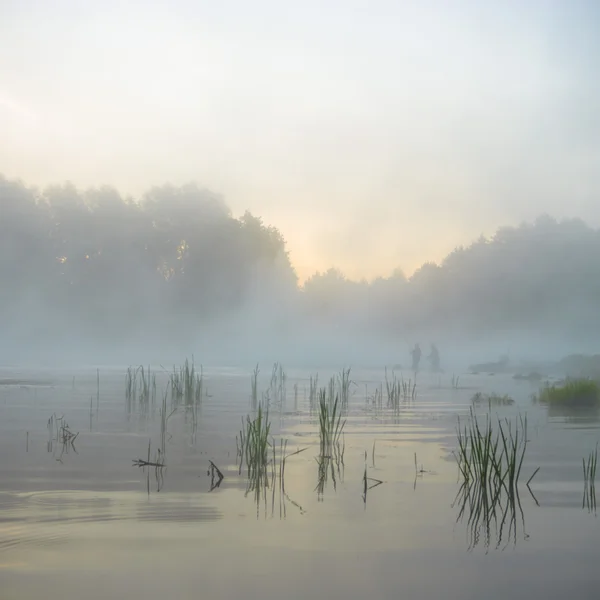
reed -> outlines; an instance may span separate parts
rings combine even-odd
[[[317,373],[313,378],[312,374],[310,377],[309,398],[309,402],[310,412],[312,413],[316,407],[318,400],[318,379],[319,377]]]
[[[199,373],[196,369],[193,356],[191,362],[187,359],[183,365],[177,369],[174,365],[173,370],[170,376],[171,398],[173,406],[178,406],[182,404],[188,408],[191,408],[200,404],[202,400],[203,392],[203,369],[201,364]]]
[[[600,407],[600,387],[595,381],[587,379],[568,379],[561,384],[546,385],[539,390],[538,394],[532,397],[534,403],[538,403],[552,407],[579,408],[596,408]]]
[[[162,404],[160,410],[160,430],[161,442],[159,450],[164,458],[166,455],[166,448],[168,420],[169,420],[171,416],[177,412],[177,405],[169,412],[167,406],[167,402],[168,390],[165,390],[162,399]]]
[[[391,380],[388,376],[387,367],[385,369],[385,379],[387,395],[387,401],[388,407],[398,411],[403,401],[414,400],[416,397],[416,375],[414,382],[410,379],[407,381],[401,376],[399,380],[393,372]]]
[[[252,374],[251,381],[251,406],[253,411],[257,409],[258,405],[258,376],[260,371],[259,369],[259,365],[257,364]]]
[[[503,488],[509,491],[514,489],[518,483],[527,446],[527,417],[516,416],[514,423],[507,419],[498,419],[495,427],[488,413],[482,426],[471,408],[469,420],[462,426],[459,418],[457,430],[458,448],[457,462],[464,483],[468,484],[473,481],[486,488],[493,495]]]
[[[507,406],[512,406],[515,400],[506,394],[501,396],[495,393],[490,394],[486,394],[481,392],[478,392],[472,396],[471,401],[472,405],[476,406],[477,405],[486,404],[490,407]]]
[[[135,410],[135,406],[137,395],[137,377],[138,369],[129,367],[126,376],[125,389],[127,412],[130,413]]]
[[[587,459],[583,457],[584,489],[584,493],[583,497],[582,508],[587,508],[590,513],[596,513],[596,502],[595,481],[598,450],[598,444],[596,444],[594,451],[590,453]]]
[[[285,407],[287,392],[286,388],[287,380],[287,376],[282,365],[276,362],[273,366],[272,371],[268,398],[282,409]]]
[[[257,410],[256,417],[252,420],[248,414],[244,423],[242,419],[242,428],[239,433],[239,437],[238,452],[240,456],[240,471],[242,462],[245,460],[250,480],[259,479],[265,474],[269,460],[269,449],[270,447],[269,438],[271,427],[268,410],[263,409],[262,403],[260,403]]]
[[[582,458],[583,464],[584,482],[586,486],[595,486],[595,481],[597,461],[598,451],[598,444],[596,444],[595,450],[589,454],[588,458]]]
[[[339,373],[337,377],[338,391],[338,396],[341,402],[341,407],[345,410],[349,409],[348,408],[350,396],[350,387],[353,382],[350,380],[350,376],[351,368],[344,369]]]
[[[319,422],[320,444],[320,455],[331,455],[334,447],[338,444],[347,420],[342,420],[341,408],[339,405],[339,398],[336,396],[332,406],[327,397],[327,390],[321,389],[319,393]]]

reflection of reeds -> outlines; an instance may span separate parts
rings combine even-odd
[[[48,419],[47,426],[49,433],[49,440],[47,446],[47,451],[52,454],[57,461],[62,462],[62,457],[66,452],[68,455],[70,449],[76,453],[75,441],[80,433],[73,433],[63,416],[58,417],[54,414]],[[57,447],[61,448],[60,454],[56,457],[56,452]]]
[[[278,449],[274,439],[269,440],[271,426],[269,418],[268,410],[264,410],[261,402],[258,406],[256,417],[252,420],[249,415],[242,422],[243,426],[236,439],[240,475],[245,463],[247,474],[247,480],[246,495],[253,494],[257,507],[258,517],[261,501],[267,511],[267,491],[271,490],[272,508],[274,512],[276,490],[279,489],[281,516],[285,516],[285,498],[304,512],[302,508],[289,498],[285,485],[286,461],[293,456],[304,452],[307,448],[299,449],[291,453],[287,454],[287,440],[280,440]],[[275,485],[278,479],[279,486]]]
[[[598,444],[597,443],[594,451],[590,453],[587,459],[583,458],[584,485],[583,508],[587,508],[589,512],[596,513],[596,505],[595,482],[596,471],[598,451]]]
[[[596,444],[595,450],[589,454],[587,461],[584,457],[583,462],[584,481],[586,485],[595,485],[595,480],[597,461],[598,449],[598,445]]]
[[[368,477],[367,464],[366,458],[367,454],[365,451],[365,463],[363,479],[363,501],[366,506],[368,492],[372,489],[382,484],[383,481],[372,477]],[[372,457],[373,467],[375,466],[375,443],[374,441],[373,449],[373,453]]]
[[[476,479],[470,482],[463,482],[452,506],[459,505],[459,511],[456,522],[462,521],[466,518],[469,550],[473,549],[481,543],[487,549],[494,544],[496,549],[504,549],[512,542],[516,546],[519,527],[518,513],[519,515],[524,539],[528,538],[525,528],[525,519],[519,496],[518,488],[508,490],[501,488],[491,493],[487,487],[481,485]],[[506,537],[506,543],[502,545]]]
[[[325,453],[321,451],[315,459],[317,463],[318,467],[317,485],[315,489],[317,492],[318,499],[322,501],[325,489],[330,477],[335,491],[337,488],[337,481],[343,478],[344,463],[345,443],[337,441],[329,450],[329,452]]]
[[[501,420],[499,417],[495,428],[489,415],[485,414],[485,421],[482,426],[471,408],[469,419],[462,430],[459,418],[457,431],[458,443],[458,454],[457,459],[460,471],[464,482],[478,481],[481,486],[494,490],[501,488],[509,489],[515,487],[519,478],[527,446],[527,417],[520,416],[515,419],[514,428],[512,422],[507,419]]]
[[[148,496],[150,493],[150,469],[154,470],[155,477],[157,485],[157,492],[159,492],[162,488],[164,480],[163,473],[163,469],[165,466],[165,454],[158,447],[155,457],[151,459],[151,440],[149,440],[148,450],[146,459],[135,459],[132,461],[132,465],[143,469],[147,476],[147,488]]]
[[[472,409],[468,421],[461,429],[460,418],[457,430],[458,444],[457,460],[462,482],[455,504],[459,503],[461,507],[457,521],[461,520],[467,513],[470,536],[470,549],[479,543],[482,532],[486,549],[495,535],[497,539],[497,548],[501,545],[506,524],[508,523],[508,535],[516,544],[517,526],[517,509],[520,511],[524,527],[524,518],[519,498],[518,483],[527,446],[527,417],[518,416],[513,423],[507,419],[498,419],[495,424],[487,413],[484,422],[480,423]],[[529,485],[540,468],[534,471],[526,484],[535,501]]]

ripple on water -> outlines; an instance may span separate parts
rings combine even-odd
[[[162,523],[169,522],[188,523],[213,522],[222,518],[222,513],[216,508],[200,504],[197,498],[175,498],[167,496],[163,497],[157,502],[148,503],[147,497],[136,493],[129,494],[125,493],[96,495],[92,496],[85,492],[62,492],[46,491],[42,492],[15,494],[11,493],[0,494],[0,509],[2,513],[0,521],[0,552],[8,551],[18,546],[28,546],[45,547],[65,543],[72,537],[73,527],[88,524],[100,524],[118,521],[129,521]]]

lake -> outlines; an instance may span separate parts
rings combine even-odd
[[[529,399],[538,386],[506,375],[461,375],[457,385],[452,374],[419,374],[414,399],[409,393],[396,407],[388,408],[384,370],[352,368],[344,428],[336,452],[321,457],[318,406],[311,400],[310,377],[317,373],[286,367],[284,386],[271,387],[271,365],[262,365],[257,381],[257,396],[267,402],[276,456],[261,484],[249,481],[246,464],[239,465],[240,432],[247,415],[255,415],[251,397],[252,369],[203,368],[201,398],[191,411],[171,400],[168,371],[156,366],[156,394],[146,407],[139,402],[140,382],[133,398],[127,399],[127,366],[74,369],[0,369],[0,586],[2,600],[97,598],[249,598],[409,599],[530,598],[598,598],[600,530],[593,499],[585,492],[582,463],[600,439],[598,415],[552,415]],[[461,493],[460,474],[455,455],[457,418],[468,419],[472,396],[477,392],[507,394],[516,400],[514,406],[477,406],[476,412],[512,421],[527,414],[527,445],[516,503],[500,501],[493,514]],[[319,369],[318,387],[323,389],[337,372]],[[164,466],[135,466],[136,459]],[[161,419],[164,398],[168,419]]]

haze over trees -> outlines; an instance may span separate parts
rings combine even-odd
[[[168,351],[207,352],[221,348],[220,358],[246,356],[251,363],[253,347],[302,346],[304,355],[324,345],[336,349],[379,343],[386,347],[403,346],[422,335],[425,342],[442,337],[447,340],[503,335],[540,335],[592,343],[600,333],[600,232],[577,220],[558,222],[547,216],[517,227],[501,227],[491,239],[481,237],[469,246],[457,248],[438,265],[428,262],[407,278],[399,268],[389,276],[368,281],[351,281],[335,268],[313,275],[300,287],[281,232],[248,212],[236,219],[220,196],[193,185],[154,187],[138,201],[123,197],[111,187],[82,191],[69,184],[38,191],[0,177],[0,356],[3,360],[49,355],[79,356],[83,353],[136,362],[137,357],[124,358],[127,349],[153,346]]]

